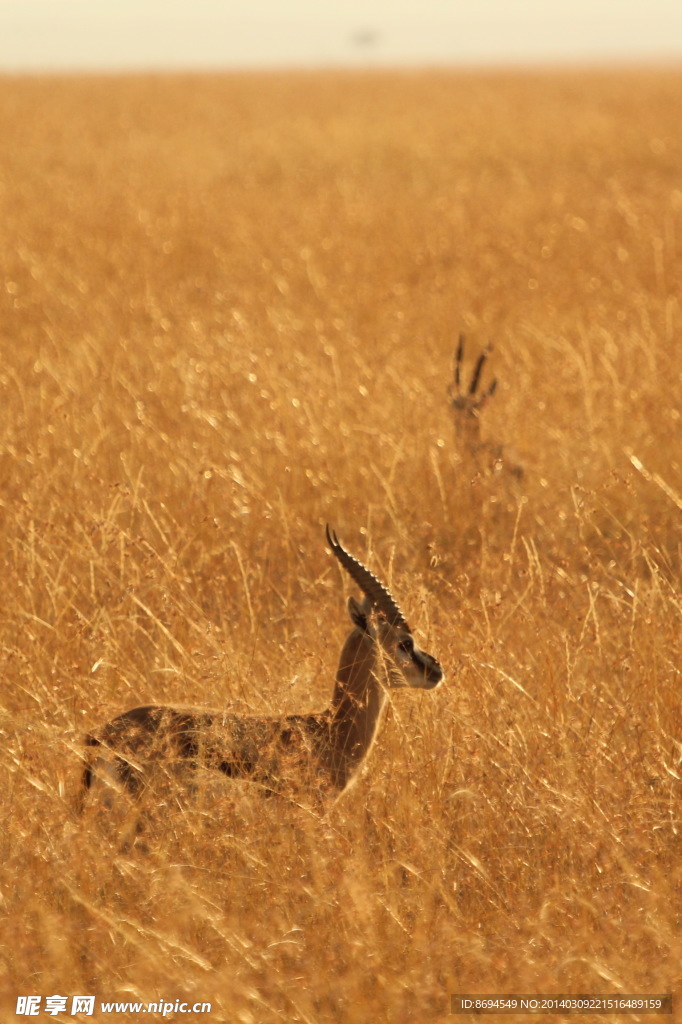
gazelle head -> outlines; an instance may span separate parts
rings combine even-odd
[[[451,405],[457,416],[463,419],[477,422],[481,411],[496,389],[498,379],[494,378],[487,388],[479,392],[479,388],[482,372],[491,350],[490,344],[483,350],[476,361],[469,386],[465,388],[462,378],[462,367],[464,355],[465,336],[460,333],[454,359],[453,380],[448,389]]]
[[[361,603],[351,596],[348,601],[348,613],[356,627],[371,641],[375,642],[386,657],[387,683],[390,688],[406,687],[428,689],[436,688],[444,680],[444,673],[439,663],[434,657],[418,648],[406,619],[389,590],[360,562],[341,545],[335,533],[327,526],[326,534],[328,543],[334,555],[365,595]]]

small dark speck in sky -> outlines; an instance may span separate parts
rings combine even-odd
[[[352,43],[356,46],[363,47],[368,47],[376,44],[380,37],[380,33],[376,30],[369,28],[357,29],[352,33],[350,38]]]

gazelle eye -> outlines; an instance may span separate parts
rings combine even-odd
[[[414,648],[414,643],[411,637],[407,637],[398,643],[398,648],[408,654],[412,653]]]

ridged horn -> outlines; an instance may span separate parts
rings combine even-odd
[[[337,559],[354,581],[380,612],[384,614],[389,623],[394,626],[401,626],[409,631],[409,626],[397,603],[388,589],[381,583],[379,579],[341,545],[336,534],[327,523],[326,530],[326,538],[330,548]]]

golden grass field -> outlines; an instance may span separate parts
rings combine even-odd
[[[0,79],[1,708],[0,1020],[14,1021],[18,995],[93,994],[98,1000],[211,1001],[211,1014],[165,1016],[219,1024],[426,1022],[448,1018],[451,993],[674,993],[682,1001],[682,421],[682,72],[620,72],[346,74]],[[325,548],[324,523],[391,585],[425,647],[440,658],[448,680],[436,693],[397,693],[363,778],[324,818],[228,783],[160,808],[145,849],[127,847],[93,814],[75,814],[83,735],[111,716],[138,703],[173,701],[279,713],[324,707],[348,624],[344,599],[355,591]],[[458,332],[467,333],[467,369],[489,339],[498,390],[481,417],[482,439],[505,446],[501,462],[462,449],[446,394]],[[95,1020],[153,1019],[97,1011]]]

